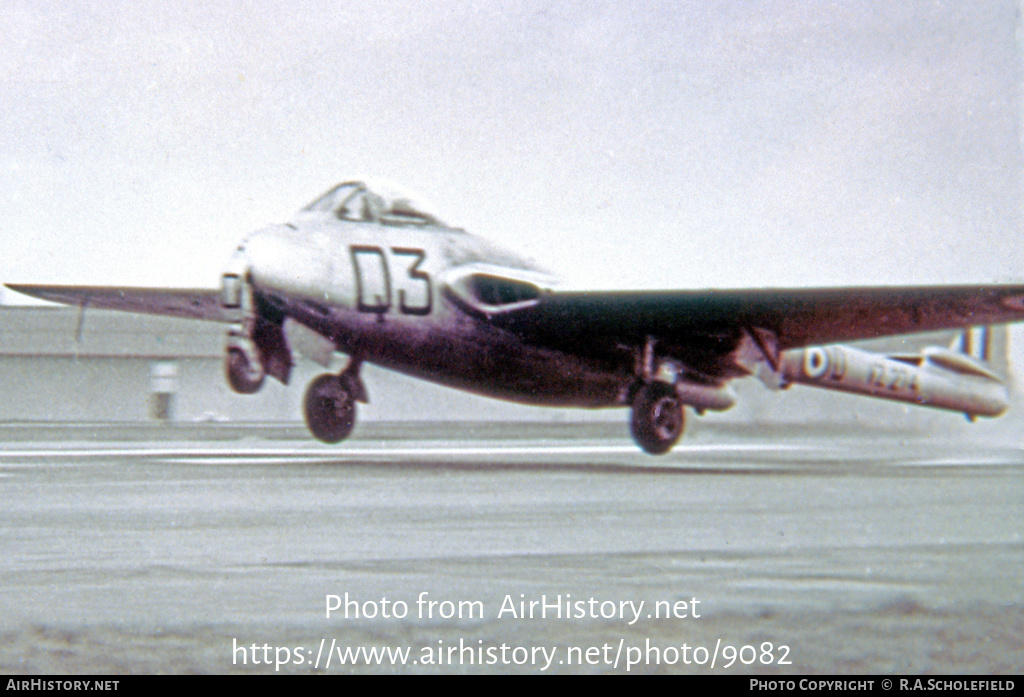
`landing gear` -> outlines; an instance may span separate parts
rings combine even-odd
[[[313,435],[321,441],[332,444],[342,441],[350,434],[355,424],[356,414],[356,393],[343,375],[324,374],[315,379],[307,390],[305,398],[305,415],[308,427]]]
[[[674,386],[663,382],[651,381],[642,386],[634,399],[632,407],[631,429],[634,439],[643,450],[650,454],[663,454],[669,451],[682,435],[685,423],[684,404],[679,398]]]
[[[332,444],[340,442],[349,436],[354,427],[356,419],[356,401],[367,403],[367,393],[359,375],[360,361],[354,359],[340,375],[324,374],[315,379],[307,390],[305,398],[305,415],[308,427],[313,435],[321,441]]]
[[[236,392],[242,394],[254,394],[261,388],[266,372],[260,367],[254,366],[242,349],[238,347],[231,347],[227,350],[225,366],[227,380],[231,388]]]

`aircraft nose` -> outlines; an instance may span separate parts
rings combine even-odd
[[[329,276],[330,263],[329,258],[291,227],[283,225],[260,230],[245,241],[242,252],[246,266],[244,279],[257,289],[293,297],[302,297],[322,293]]]

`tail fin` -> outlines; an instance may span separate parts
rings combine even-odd
[[[1009,350],[1009,333],[1006,327],[1001,325],[972,327],[964,330],[952,342],[950,349],[968,357],[984,365],[1003,379],[1009,378],[1010,373]]]
[[[1011,373],[1009,354],[1009,332],[1006,326],[981,326],[967,328],[960,333],[950,346],[950,350],[972,361],[983,370],[990,372],[992,377],[1006,385]],[[967,418],[973,422],[976,418],[968,413]]]

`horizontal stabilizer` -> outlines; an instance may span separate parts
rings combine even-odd
[[[923,356],[926,361],[945,370],[964,375],[970,375],[987,378],[999,382],[1003,381],[999,375],[980,362],[965,354],[941,348],[932,347],[924,350]]]

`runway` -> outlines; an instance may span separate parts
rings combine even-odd
[[[1024,447],[924,434],[796,427],[705,426],[694,430],[668,457],[654,458],[638,452],[621,424],[595,425],[366,424],[345,444],[328,447],[310,440],[299,427],[184,426],[168,428],[19,426],[0,429],[0,528],[0,670],[6,673],[231,672],[484,673],[878,673],[1016,673],[1024,663]]]

